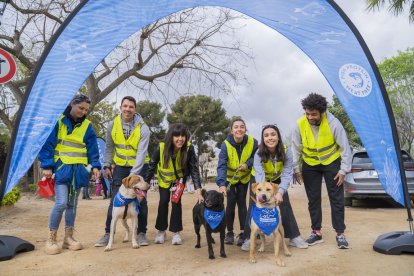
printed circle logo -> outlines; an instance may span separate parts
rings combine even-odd
[[[372,89],[372,83],[371,78],[367,71],[362,67],[356,64],[344,64],[339,70],[339,78],[342,85],[348,92],[357,97],[366,97],[371,93]]]

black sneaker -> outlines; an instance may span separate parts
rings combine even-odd
[[[242,231],[237,237],[238,237],[238,239],[236,245],[238,246],[242,246],[244,242],[245,239],[244,234]]]
[[[234,244],[234,233],[232,232],[227,232],[225,237],[224,242],[226,244]]]
[[[316,232],[312,231],[310,236],[306,239],[306,244],[307,242],[309,246],[310,246],[324,242],[323,238],[322,240],[322,235],[318,235]]]
[[[337,245],[339,249],[348,249],[349,247],[349,245],[344,235],[342,234],[336,236]]]

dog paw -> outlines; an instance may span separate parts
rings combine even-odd
[[[201,248],[200,244],[196,244],[195,247],[196,248]]]
[[[284,262],[280,260],[276,260],[276,264],[281,267],[285,267],[285,263]]]
[[[112,250],[112,248],[111,247],[107,247],[103,250],[106,252],[108,252]]]
[[[222,253],[221,252],[220,257],[225,258],[228,256],[224,253]]]
[[[259,247],[258,252],[264,252],[266,250],[264,248],[260,248]]]
[[[215,259],[215,256],[213,255],[209,255],[209,259]]]
[[[291,252],[289,251],[285,252],[284,255],[288,257],[292,256]]]
[[[134,249],[136,249],[140,248],[140,245],[139,244],[135,244],[131,247]]]
[[[257,262],[256,259],[252,258],[250,258],[249,262],[252,263],[256,263]]]

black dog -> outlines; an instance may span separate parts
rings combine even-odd
[[[226,225],[225,222],[224,199],[224,195],[222,193],[213,190],[207,191],[203,189],[201,193],[204,199],[204,203],[196,203],[193,209],[193,219],[195,232],[197,236],[197,242],[194,248],[200,248],[200,231],[201,225],[204,225],[208,247],[209,256],[210,260],[215,258],[212,245],[214,241],[212,237],[212,232],[216,233],[219,232],[220,234],[220,257],[226,257],[224,246],[225,230]]]

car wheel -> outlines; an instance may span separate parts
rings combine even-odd
[[[344,198],[344,205],[347,206],[352,206],[352,198]]]

